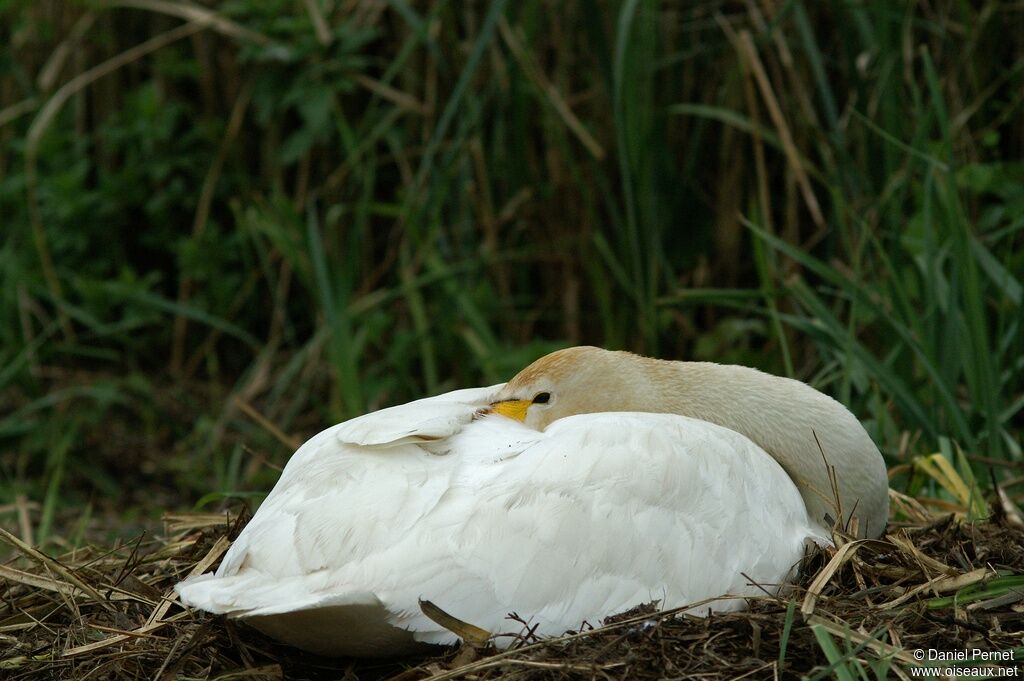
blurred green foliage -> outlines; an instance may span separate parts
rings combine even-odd
[[[6,0],[0,14],[0,500],[21,493],[40,502],[45,535],[63,499],[182,506],[208,492],[266,488],[297,437],[363,411],[449,389],[503,380],[538,355],[567,344],[589,343],[675,358],[743,363],[807,380],[852,406],[894,463],[950,437],[974,455],[1017,460],[1024,389],[1021,276],[1024,271],[1024,14],[1015,2],[649,2],[468,2],[237,0],[198,4],[153,1],[40,3]]]

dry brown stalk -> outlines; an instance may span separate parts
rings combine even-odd
[[[793,590],[785,595],[747,599],[748,610],[697,617],[683,613],[696,604],[659,612],[649,606],[557,638],[539,640],[524,629],[510,649],[439,649],[436,655],[417,660],[367,661],[316,659],[267,640],[249,628],[178,606],[170,590],[180,578],[214,569],[239,524],[222,513],[166,515],[168,537],[101,553],[87,548],[54,560],[90,585],[102,603],[40,562],[23,569],[5,565],[0,572],[5,592],[0,600],[0,643],[11,646],[11,653],[0,655],[0,672],[23,681],[90,676],[110,679],[151,678],[157,668],[167,675],[227,679],[398,679],[402,681],[517,678],[532,679],[632,679],[643,681],[673,677],[775,679],[814,673],[828,666],[813,630],[820,627],[861,660],[889,659],[891,677],[908,678],[914,648],[998,650],[1018,646],[1024,627],[1023,595],[1013,589],[955,609],[928,607],[932,593],[950,594],[983,582],[997,571],[1024,570],[1024,531],[1009,524],[960,522],[951,516],[894,524],[884,539],[849,541],[830,553],[813,554]],[[813,602],[813,612],[803,619],[788,601]],[[779,666],[779,643],[789,620],[788,651]],[[517,619],[507,629],[523,629],[525,620]]]

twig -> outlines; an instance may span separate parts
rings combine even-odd
[[[237,407],[259,425],[266,430],[280,442],[292,450],[296,449],[302,444],[299,439],[287,435],[277,426],[261,414],[247,401],[240,397],[235,400]]]
[[[318,40],[323,46],[327,46],[331,44],[333,38],[323,14],[318,5],[316,0],[304,0],[304,4],[308,13]]]
[[[546,78],[541,70],[524,48],[508,24],[505,18],[501,17],[498,21],[498,28],[502,38],[540,92],[544,94],[548,101],[579,141],[595,159],[601,160],[606,156],[603,148],[589,132],[568,105],[557,88]]]
[[[108,0],[107,6],[114,7],[130,7],[177,17],[192,23],[197,24],[202,28],[207,28],[235,39],[267,45],[273,42],[268,36],[240,25],[207,8],[188,2],[174,2],[167,0]]]
[[[821,230],[826,229],[826,224],[818,202],[810,183],[790,130],[759,56],[749,31],[741,30],[738,34],[738,44],[753,72],[755,79],[766,105],[770,117],[776,127],[783,150],[791,166],[812,219]]]

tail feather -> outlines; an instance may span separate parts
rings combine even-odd
[[[209,573],[189,578],[177,584],[175,589],[184,605],[231,617],[245,617],[273,615],[316,608],[355,605],[383,608],[383,603],[371,592],[348,592],[340,594],[325,594],[310,590],[306,579],[299,578],[276,580],[256,571],[245,571],[231,576],[219,576]]]
[[[375,594],[368,592],[352,592],[341,594],[326,594],[310,591],[307,580],[297,579],[275,580],[255,571],[245,571],[231,576],[220,576],[210,573],[189,578],[176,585],[175,589],[183,604],[218,614],[241,619],[273,638],[318,654],[333,656],[383,656],[404,652],[417,652],[425,645],[413,633],[392,623],[393,616]]]

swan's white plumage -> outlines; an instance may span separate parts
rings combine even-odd
[[[499,415],[480,416],[481,411],[509,392],[503,385],[455,392],[376,412],[325,430],[304,444],[291,459],[274,489],[229,550],[217,572],[189,579],[176,587],[185,604],[245,620],[280,640],[321,654],[384,655],[408,651],[425,643],[454,643],[456,636],[421,613],[419,599],[429,600],[453,616],[494,633],[518,630],[505,616],[512,611],[538,625],[537,633],[552,635],[656,599],[664,608],[686,605],[724,594],[755,595],[786,582],[809,540],[827,542],[825,528],[810,518],[800,491],[778,462],[747,437],[725,427],[675,414],[624,412],[585,413],[558,418],[540,431]],[[713,602],[715,611],[741,607],[736,599]]]
[[[487,388],[476,388],[457,390],[436,397],[423,399],[384,409],[352,419],[323,432],[333,432],[335,438],[341,443],[369,446],[390,446],[444,439],[457,433],[474,418],[477,410],[489,406],[489,399],[505,384],[500,384]]]
[[[447,441],[448,454],[436,455],[406,440],[418,434],[406,426],[417,422],[434,424],[433,410],[449,415],[451,395],[410,403],[406,419],[397,407],[375,424],[371,414],[358,420],[358,438],[373,440],[373,448],[347,443],[353,421],[328,429],[307,442],[289,462],[280,481],[228,553],[216,574],[192,579],[178,587],[184,601],[212,612],[251,618],[255,625],[274,631],[269,615],[306,611],[305,621],[275,633],[286,641],[309,649],[307,630],[323,626],[330,614],[315,611],[349,605],[380,609],[380,621],[412,632],[412,637],[371,635],[368,649],[358,627],[316,649],[329,654],[373,654],[382,640],[391,652],[412,642],[451,643],[456,637],[420,613],[418,599],[428,599],[456,617],[494,632],[517,630],[505,617],[512,610],[540,625],[539,633],[553,634],[654,599],[669,608],[721,594],[753,594],[761,592],[740,573],[769,588],[784,581],[802,555],[805,538],[817,535],[794,485],[774,460],[743,436],[723,428],[677,415],[624,413],[582,415],[561,419],[542,433],[497,415],[469,421],[480,404],[465,403],[466,424]],[[723,600],[714,609],[730,609],[737,604]]]

